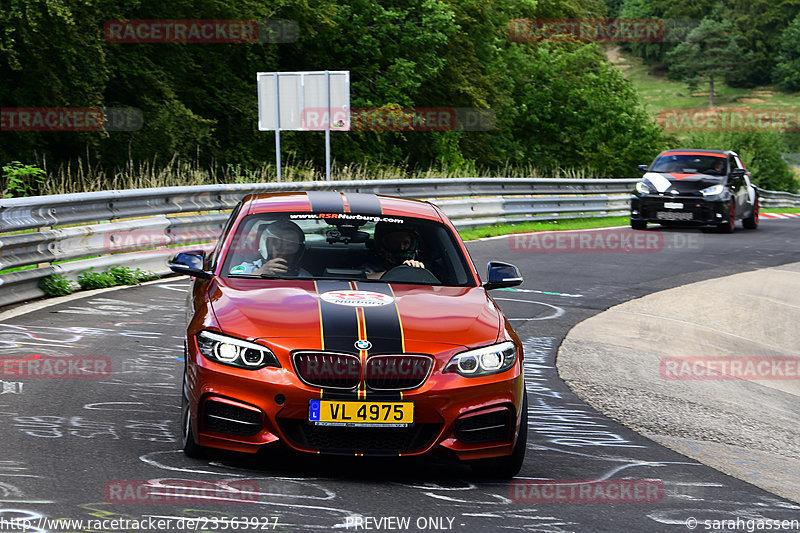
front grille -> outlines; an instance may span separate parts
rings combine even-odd
[[[373,428],[322,426],[315,426],[303,420],[291,419],[279,419],[280,427],[291,442],[301,447],[319,450],[324,453],[343,454],[363,453],[373,455],[396,455],[402,452],[410,452],[426,448],[441,430],[441,424],[418,424],[408,428]]]
[[[295,370],[302,381],[311,386],[328,389],[351,390],[357,388],[363,378],[367,387],[372,390],[389,391],[407,390],[417,388],[425,382],[433,366],[432,356],[415,354],[377,355],[369,357],[362,375],[361,361],[358,355],[330,352],[314,352],[306,351],[294,353],[293,359]]]
[[[293,358],[296,373],[302,381],[309,385],[322,388],[345,389],[353,389],[358,386],[361,376],[361,365],[359,357],[354,355],[329,352],[297,352]]]
[[[469,415],[458,419],[455,426],[454,434],[457,439],[466,443],[505,441],[510,439],[512,424],[511,410],[505,407],[502,407],[491,411],[474,415]]]
[[[700,202],[695,199],[681,198],[674,198],[652,199],[640,202],[639,217],[650,220],[681,221],[703,221],[708,219],[708,207],[705,202]],[[683,203],[684,207],[680,209],[668,209],[664,207],[664,202],[674,202]],[[660,216],[659,213],[666,213]],[[701,206],[696,206],[699,202]]]
[[[369,358],[366,365],[365,378],[367,387],[374,390],[406,390],[419,387],[427,378],[433,365],[433,360],[430,356],[418,355],[382,355]]]
[[[215,400],[209,400],[204,403],[202,426],[202,431],[211,431],[236,435],[254,435],[263,429],[261,413],[254,409],[244,408],[224,402]]]

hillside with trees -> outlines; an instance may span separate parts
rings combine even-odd
[[[607,59],[600,44],[569,39],[519,40],[510,36],[510,22],[520,19],[595,19],[609,16],[705,20],[711,12],[730,31],[743,61],[717,69],[714,83],[757,84],[773,81],[790,91],[797,87],[799,0],[752,4],[732,0],[718,9],[708,0],[698,2],[655,0],[513,0],[498,3],[475,0],[285,0],[270,2],[251,0],[178,0],[167,3],[144,0],[6,0],[0,15],[0,107],[5,108],[130,108],[140,113],[138,127],[124,130],[69,132],[0,130],[0,168],[24,169],[33,164],[46,169],[48,178],[19,186],[27,194],[39,191],[56,176],[64,189],[148,186],[159,181],[122,182],[113,177],[120,174],[158,176],[170,170],[186,182],[274,180],[275,134],[258,131],[255,73],[277,71],[350,70],[352,107],[402,114],[411,109],[474,109],[490,113],[492,124],[477,131],[441,128],[396,131],[391,128],[369,128],[332,134],[335,173],[358,167],[369,176],[446,175],[566,175],[632,177],[636,166],[680,140],[663,132],[631,83]],[[176,20],[247,20],[265,24],[288,22],[292,32],[282,38],[235,43],[115,42],[103,32],[109,21]],[[319,132],[285,132],[281,134],[283,162],[295,168],[289,179],[318,178],[324,165],[324,135]],[[629,43],[629,48],[659,68],[682,53],[675,40],[655,43]],[[694,84],[708,83],[695,71]],[[9,187],[7,176],[0,183],[0,191]]]
[[[257,130],[256,71],[350,70],[352,108],[472,108],[492,111],[494,126],[484,131],[354,131],[332,135],[332,152],[338,167],[360,164],[422,169],[506,169],[520,165],[546,172],[572,168],[596,176],[629,176],[636,164],[665,146],[656,123],[644,110],[629,83],[608,62],[596,44],[572,42],[515,42],[509,38],[509,22],[518,18],[590,17],[605,16],[605,4],[594,0],[484,2],[479,0],[345,1],[326,0],[263,2],[253,0],[160,2],[120,0],[70,0],[55,2],[8,0],[0,15],[0,103],[5,108],[50,107],[132,107],[142,111],[142,127],[136,131],[81,132],[2,132],[0,162],[46,163],[48,171],[79,160],[110,169],[146,162],[157,167],[178,158],[206,168],[256,168],[275,159],[274,134]],[[287,20],[297,24],[293,42],[262,42],[238,44],[116,43],[104,39],[105,22],[131,19]],[[324,167],[323,133],[286,131],[281,135],[283,158]]]

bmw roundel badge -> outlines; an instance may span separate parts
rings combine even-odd
[[[368,340],[359,340],[354,343],[355,347],[359,350],[365,351],[371,349],[372,345]]]

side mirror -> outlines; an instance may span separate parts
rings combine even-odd
[[[746,172],[745,170],[740,168],[736,168],[731,170],[730,175],[731,178],[740,178],[745,176]]]
[[[488,275],[487,280],[482,286],[487,290],[511,287],[519,285],[524,281],[518,268],[512,264],[496,261],[490,261],[488,264]]]
[[[639,172],[644,173],[648,172],[648,166],[646,165],[638,165],[638,167],[637,167]]]
[[[212,273],[204,270],[205,252],[201,250],[194,250],[190,251],[177,253],[169,262],[168,265],[171,270],[176,273],[206,279],[211,278]]]

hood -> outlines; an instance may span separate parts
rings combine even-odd
[[[371,344],[370,353],[429,353],[459,347],[493,343],[498,338],[503,316],[481,286],[470,288],[334,281],[272,280],[216,278],[209,288],[209,299],[220,328],[227,333],[250,339],[274,340],[289,349],[322,349],[357,353],[355,341],[366,340]]]
[[[648,172],[643,175],[643,180],[648,181],[651,186],[659,193],[664,193],[671,190],[675,190],[681,193],[698,191],[707,187],[724,182],[724,177],[698,173],[693,174],[671,173]]]

